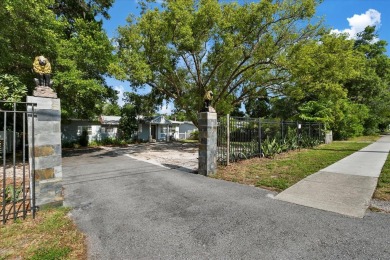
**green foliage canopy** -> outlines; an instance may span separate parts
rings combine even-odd
[[[354,44],[355,54],[365,57],[364,62],[360,73],[357,77],[350,80],[344,85],[347,90],[349,99],[358,104],[365,105],[369,110],[369,116],[365,121],[364,126],[366,134],[373,134],[381,130],[385,129],[386,125],[390,125],[390,60],[386,53],[387,42],[379,39],[374,26],[367,26],[365,30],[358,34],[358,37]]]
[[[27,89],[25,85],[21,82],[19,80],[17,77],[7,74],[0,74],[0,100],[6,100],[12,102],[17,102],[21,101],[24,96],[26,95]]]
[[[132,86],[137,89],[147,85],[157,92],[163,99],[173,101],[176,108],[186,111],[189,118],[196,123],[196,114],[202,108],[204,92],[211,89],[215,94],[213,105],[219,113],[228,113],[247,99],[257,96],[265,88],[277,91],[281,82],[287,81],[289,76],[285,68],[287,50],[296,44],[316,36],[320,30],[320,24],[309,24],[319,0],[265,0],[241,5],[234,2],[220,3],[216,0],[180,0],[174,1],[168,0],[159,8],[149,8],[144,3],[144,11],[141,17],[128,17],[128,25],[119,28],[118,49],[118,66],[111,68],[118,78],[130,81]]]
[[[35,56],[42,55],[46,56],[51,63],[53,72],[54,88],[62,102],[62,118],[91,118],[101,113],[102,104],[108,100],[114,101],[116,97],[116,92],[107,86],[103,77],[107,72],[108,65],[113,59],[112,46],[102,27],[102,21],[95,18],[99,15],[108,18],[107,10],[112,4],[114,0],[92,0],[88,1],[80,0],[42,0],[38,1],[24,0],[5,0],[0,3],[0,52],[3,56],[0,60],[0,75],[8,74],[16,78],[27,87],[27,93],[31,95],[34,87],[32,65]]]
[[[378,132],[380,128],[390,123],[388,109],[390,105],[389,77],[390,67],[389,58],[384,54],[386,42],[382,41],[375,41],[375,27],[367,27],[363,32],[359,33],[356,40],[348,39],[348,35],[342,35],[324,34],[319,40],[314,39],[303,44],[297,44],[289,55],[288,64],[288,69],[291,74],[291,81],[283,87],[284,97],[275,101],[276,106],[271,109],[281,116],[288,116],[297,119],[321,121],[329,128],[333,130],[336,138],[344,139],[349,137],[364,134],[373,134]],[[290,113],[283,110],[277,110],[284,107],[289,107]]]

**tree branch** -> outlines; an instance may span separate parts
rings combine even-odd
[[[181,56],[187,68],[187,69],[191,75],[193,79],[196,82],[197,81],[196,76],[192,71],[190,64],[188,62],[187,57],[186,59],[185,55],[181,54],[180,56]]]
[[[192,52],[191,55],[194,61],[195,65],[196,72],[197,74],[197,78],[196,82],[199,89],[203,86],[202,83],[201,70],[200,66],[201,66],[197,56]]]

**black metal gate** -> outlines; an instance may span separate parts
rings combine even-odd
[[[35,180],[34,149],[27,149],[34,147],[34,138],[31,138],[31,143],[28,143],[28,126],[28,118],[35,118],[34,106],[37,104],[22,102],[14,102],[0,101],[0,154],[2,162],[0,169],[0,218],[3,224],[10,219],[25,218],[29,213],[35,218]],[[34,137],[34,120],[31,120],[31,126],[29,130],[29,134]]]
[[[268,119],[239,117],[231,117],[228,115],[225,117],[218,118],[217,140],[218,152],[217,162],[222,165],[227,165],[231,162],[254,157],[268,157],[274,154],[300,148],[308,147],[312,147],[324,141],[322,126],[320,122],[292,122]]]

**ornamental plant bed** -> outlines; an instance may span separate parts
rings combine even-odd
[[[275,155],[274,159],[262,158],[254,158],[231,164],[228,166],[220,166],[214,178],[222,179],[269,189],[275,191],[282,191],[308,176],[332,164],[370,144],[370,142],[362,141],[357,141],[353,142],[349,141],[339,141],[329,144],[324,144],[314,148],[297,150]]]

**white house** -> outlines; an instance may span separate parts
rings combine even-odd
[[[138,139],[145,141],[149,141],[153,140],[160,141],[168,141],[170,136],[174,138],[178,138],[179,126],[181,122],[169,120],[161,115],[153,118],[145,118],[140,121],[138,129]]]
[[[101,124],[100,131],[100,139],[111,138],[117,138],[119,134],[118,130],[121,117],[119,116],[103,116],[103,115],[99,117],[99,120]]]
[[[192,135],[190,134],[198,129],[192,122],[187,121],[181,122],[183,121],[168,120],[162,115],[151,118],[139,117],[138,130],[136,134],[138,140],[149,141],[155,140],[158,141],[168,141],[174,139],[187,139]],[[87,131],[89,141],[97,140],[99,141],[108,138],[118,138],[120,133],[118,131],[120,116],[107,116],[101,115],[99,119],[94,121],[74,119],[62,124],[61,128],[62,136],[62,140],[66,142],[73,142],[78,141],[83,132]]]
[[[185,121],[180,124],[179,127],[179,139],[186,139],[190,138],[191,134],[192,133],[198,130],[198,128],[192,123],[194,122],[189,121]]]
[[[88,137],[89,141],[96,140],[102,140],[106,138],[118,138],[118,131],[120,116],[100,116],[98,121],[84,120],[77,119],[73,119],[68,122],[62,123],[61,128],[61,137],[63,141],[68,142],[72,142],[77,141],[84,131],[88,132]]]
[[[192,123],[188,122],[184,122],[166,119],[164,116],[160,115],[152,118],[144,118],[140,121],[138,129],[138,140],[149,141],[155,140],[158,141],[166,141],[174,139],[187,139],[190,135],[190,133],[197,129]]]

